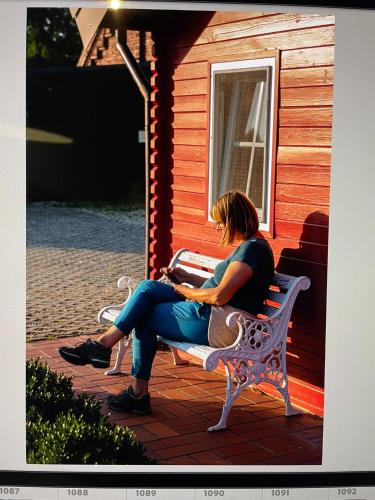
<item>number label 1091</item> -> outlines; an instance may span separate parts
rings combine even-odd
[[[289,496],[289,492],[290,493],[288,489],[274,489],[276,490],[272,490],[272,497],[285,497]]]

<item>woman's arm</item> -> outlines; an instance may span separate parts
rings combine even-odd
[[[180,284],[176,285],[171,285],[175,288],[176,292],[188,299],[209,304],[222,306],[226,304],[239,289],[253,276],[254,272],[252,268],[246,263],[238,261],[233,261],[228,267],[219,285],[213,288],[204,288],[192,289],[186,286]]]

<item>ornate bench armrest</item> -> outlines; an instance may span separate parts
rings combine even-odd
[[[256,357],[268,354],[276,347],[280,340],[278,333],[280,329],[278,327],[279,321],[279,317],[261,319],[245,311],[240,310],[231,313],[227,316],[226,325],[232,329],[237,325],[239,332],[236,340],[232,346],[230,346],[233,350],[245,352]]]
[[[124,289],[128,288],[130,293],[138,286],[139,282],[138,280],[132,277],[128,276],[123,276],[118,279],[117,283],[117,287],[120,289]]]
[[[270,318],[266,318],[262,319],[258,318],[247,311],[239,310],[231,313],[227,315],[226,323],[228,327],[233,328],[234,326],[240,322],[245,320],[253,322],[253,321],[260,322],[265,324],[267,323],[268,324],[274,322],[274,317]]]
[[[233,331],[233,328],[237,326],[238,330],[238,334],[236,339],[231,346],[215,348],[204,363],[205,369],[210,370],[216,369],[219,359],[247,359],[256,360],[268,355],[277,346],[278,342],[277,328],[275,328],[273,318],[260,319],[246,311],[238,310],[228,314],[226,321],[227,326]]]
[[[127,302],[131,296],[137,286],[139,282],[135,279],[131,277],[127,276],[123,276],[117,281],[117,285],[120,290],[128,289],[128,294],[124,302],[118,304],[114,304],[106,306],[101,309],[98,314],[98,322],[104,324],[114,320],[117,316],[123,307]]]

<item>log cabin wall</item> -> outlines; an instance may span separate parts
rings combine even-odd
[[[168,160],[164,159],[164,170],[171,174],[172,192],[167,200],[171,223],[171,238],[167,248],[165,236],[163,253],[150,264],[156,276],[159,264],[164,265],[173,252],[182,247],[220,257],[226,257],[231,249],[218,247],[218,234],[207,218],[208,190],[208,137],[209,129],[208,100],[209,92],[208,59],[248,53],[250,58],[255,51],[280,50],[279,97],[274,215],[274,237],[267,237],[274,253],[277,270],[293,275],[308,275],[312,281],[310,291],[300,293],[291,322],[288,349],[288,368],[292,401],[319,416],[323,413],[325,314],[332,114],[334,46],[334,16],[251,13],[210,13],[205,26],[197,30],[196,23],[186,24],[164,47],[163,61],[169,60],[169,69],[164,68],[162,87],[155,86],[158,76],[158,60],[154,60],[154,132],[158,129],[154,142],[154,156],[157,155],[156,141],[163,142],[162,156],[168,148]],[[153,162],[153,200],[159,201],[157,170],[163,169],[163,165]],[[170,108],[162,110],[157,96],[158,92],[172,93]],[[171,111],[170,124],[159,130],[157,115]],[[156,211],[153,228],[154,233],[160,225]]]

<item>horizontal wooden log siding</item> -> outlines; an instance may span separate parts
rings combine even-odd
[[[280,50],[280,82],[275,202],[275,238],[269,239],[278,269],[293,275],[307,274],[312,280],[312,286],[297,302],[290,326],[288,354],[292,399],[300,405],[318,414],[323,413],[323,388],[326,278],[331,151],[334,45],[334,17],[300,14],[217,12],[208,21],[205,27],[198,32],[195,24],[187,25],[178,37],[168,42],[172,91],[172,228],[172,251],[182,247],[224,258],[229,254],[228,248],[217,247],[219,237],[213,224],[207,221],[208,171],[208,61],[212,58],[251,58],[257,51]]]

